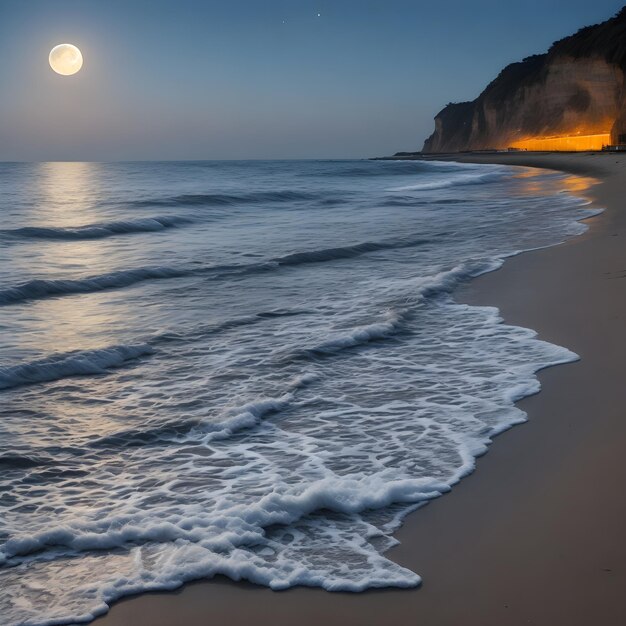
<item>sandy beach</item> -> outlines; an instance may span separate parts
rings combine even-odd
[[[595,204],[608,210],[589,221],[590,231],[559,246],[528,253],[509,259],[501,270],[478,278],[457,292],[457,300],[473,304],[498,306],[506,322],[535,329],[541,338],[579,353],[581,361],[543,371],[540,375],[542,392],[520,402],[530,421],[499,436],[487,454],[478,460],[476,471],[447,494],[409,516],[396,536],[402,542],[390,552],[391,558],[423,576],[423,585],[418,589],[373,591],[360,594],[330,593],[317,589],[298,588],[280,592],[223,578],[190,584],[175,592],[147,594],[120,601],[93,623],[103,626],[228,624],[234,626],[254,624],[352,626],[418,624],[422,626],[515,626],[519,625],[618,626],[626,623],[626,542],[624,536],[626,517],[624,446],[626,439],[625,333],[626,297],[626,216],[623,207],[626,184],[626,154],[551,154],[514,153],[455,156],[456,160],[542,167],[598,178],[599,182],[588,191]]]

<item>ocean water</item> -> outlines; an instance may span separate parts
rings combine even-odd
[[[503,324],[496,309],[455,303],[454,287],[474,276],[498,268],[508,254],[557,243],[586,229],[578,220],[593,214],[578,193],[587,183],[571,176],[523,168],[431,162],[279,162],[97,163],[0,164],[0,624],[52,624],[91,619],[118,597],[143,590],[175,588],[185,581],[220,574],[281,589],[299,584],[354,591],[383,586],[414,587],[421,578],[384,556],[404,515],[449,489],[470,471],[495,434],[526,419],[514,401],[539,390],[536,370],[578,358],[571,351],[537,340],[534,331]]]

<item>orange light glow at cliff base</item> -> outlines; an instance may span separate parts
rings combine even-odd
[[[538,137],[517,141],[511,144],[511,148],[522,150],[535,151],[589,151],[602,150],[603,146],[611,144],[611,134],[608,132],[597,134],[578,134],[569,136],[547,137]]]

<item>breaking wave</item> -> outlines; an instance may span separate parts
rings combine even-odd
[[[258,192],[236,194],[216,193],[190,194],[183,194],[166,198],[157,198],[137,200],[129,204],[140,207],[151,206],[233,206],[245,204],[272,203],[285,203],[319,199],[319,194],[287,190],[282,191]]]
[[[103,374],[109,369],[122,366],[126,362],[152,353],[153,349],[146,344],[133,346],[117,346],[95,350],[70,352],[65,354],[53,355],[45,359],[21,365],[0,367],[0,390],[22,385],[43,382],[48,382],[73,376]]]
[[[153,268],[141,268],[126,270],[122,270],[81,279],[35,279],[19,285],[0,290],[0,305],[6,305],[55,296],[96,292],[104,290],[125,287],[150,279],[160,279],[186,276],[191,272],[171,267],[155,267]]]
[[[80,279],[35,279],[19,285],[0,290],[0,306],[57,296],[88,293],[130,286],[144,281],[175,278],[212,273],[222,276],[232,273],[250,273],[267,271],[280,266],[294,266],[353,258],[377,251],[406,248],[427,244],[429,240],[422,239],[408,240],[394,240],[383,242],[369,242],[349,246],[294,253],[260,262],[249,264],[190,267],[151,267],[122,270]]]
[[[28,227],[0,230],[0,236],[7,239],[40,239],[63,240],[81,240],[98,239],[125,234],[154,232],[190,223],[190,219],[174,216],[146,218],[131,220],[105,222],[73,227]]]
[[[402,192],[423,191],[443,189],[451,187],[480,184],[498,181],[508,174],[506,168],[491,170],[487,172],[479,171],[463,174],[457,174],[443,179],[408,185],[387,189],[391,192]]]

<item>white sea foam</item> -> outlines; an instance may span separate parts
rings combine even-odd
[[[188,580],[222,574],[280,589],[298,584],[320,586],[326,589],[356,591],[375,586],[415,586],[420,577],[384,558],[374,545],[392,545],[393,522],[368,521],[368,515],[393,505],[402,512],[441,494],[473,469],[476,456],[484,453],[491,437],[526,417],[512,402],[539,389],[533,370],[577,358],[569,351],[537,341],[531,331],[501,325],[496,309],[459,306],[448,301],[438,313],[450,327],[442,337],[433,325],[434,335],[423,349],[426,353],[436,352],[439,358],[420,363],[420,354],[373,353],[366,356],[378,364],[378,374],[364,370],[361,384],[376,395],[377,385],[402,384],[402,378],[419,388],[434,375],[451,387],[444,397],[436,390],[417,401],[414,395],[378,406],[342,401],[340,390],[344,385],[341,364],[334,367],[341,386],[334,391],[327,374],[310,372],[286,385],[284,394],[227,409],[213,426],[191,428],[184,436],[169,437],[169,445],[129,456],[126,461],[126,480],[122,486],[98,470],[97,484],[129,495],[126,505],[115,513],[49,523],[35,533],[18,533],[3,545],[1,578],[12,614],[27,623],[52,623],[57,619],[87,618],[101,612],[117,597],[140,590],[171,589]],[[41,606],[36,591],[62,566],[67,575],[83,578],[80,586],[59,590]],[[146,462],[158,468],[171,456],[177,458],[176,471],[155,490],[141,491]],[[469,335],[475,344],[473,353],[458,354],[454,335]],[[385,373],[387,367],[397,371],[399,357],[406,372],[395,383]],[[344,552],[341,561],[324,553],[324,544]],[[24,607],[13,601],[27,593],[31,606]],[[263,421],[267,414],[284,415],[273,422]],[[24,568],[28,569],[29,592],[25,591]],[[296,406],[298,419],[289,418],[290,407]],[[92,553],[122,547],[122,553]],[[215,468],[222,479],[217,489]],[[326,396],[320,400],[319,392],[326,387]]]

